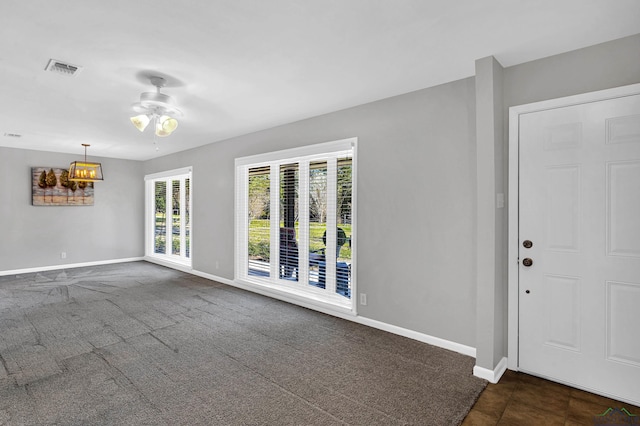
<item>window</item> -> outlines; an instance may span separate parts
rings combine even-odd
[[[184,168],[145,176],[146,220],[146,256],[156,260],[172,262],[191,267],[191,189],[192,185],[191,168]]]
[[[353,310],[352,294],[354,290],[354,259],[352,252],[355,246],[354,201],[354,164],[355,138],[289,150],[236,159],[236,280],[268,287],[272,290],[298,295]]]

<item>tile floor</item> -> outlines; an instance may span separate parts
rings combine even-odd
[[[624,419],[630,422],[625,424],[640,425],[640,407],[624,403],[528,375],[507,370],[498,384],[489,384],[483,392],[462,424],[464,426],[476,425],[480,426],[493,425],[562,425],[573,426],[619,424],[618,422],[609,422],[595,416],[603,413],[609,408],[619,409],[624,408],[638,417]]]

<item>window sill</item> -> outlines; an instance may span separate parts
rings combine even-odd
[[[181,258],[176,258],[174,259],[165,255],[159,256],[150,255],[146,255],[143,260],[153,263],[175,269],[180,270],[184,272],[192,272],[192,264],[190,260],[186,261]]]
[[[356,315],[352,300],[338,295],[329,295],[316,293],[312,291],[307,291],[295,289],[287,286],[270,283],[259,280],[254,280],[250,279],[237,279],[233,282],[240,287],[248,288],[261,294],[313,309],[332,314],[337,313],[344,315]]]

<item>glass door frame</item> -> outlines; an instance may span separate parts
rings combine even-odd
[[[328,262],[325,266],[325,287],[321,288],[309,284],[309,222],[309,163],[317,161],[327,161],[327,174],[328,200],[336,200],[337,182],[337,161],[341,158],[350,158],[352,167],[351,188],[352,188],[351,209],[352,217],[356,218],[357,137],[342,140],[237,158],[235,160],[235,256],[234,281],[240,287],[254,289],[263,294],[273,295],[284,300],[299,304],[302,302],[325,307],[335,312],[356,313],[357,307],[355,301],[357,293],[356,264],[356,221],[351,222],[351,260],[349,297],[337,293],[337,262]],[[298,279],[294,281],[279,277],[280,218],[274,219],[273,214],[270,220],[270,275],[263,277],[249,274],[248,261],[249,256],[248,247],[249,236],[248,207],[249,169],[270,166],[270,212],[279,212],[280,192],[280,165],[297,163],[299,168],[299,219],[297,240],[298,250]],[[327,220],[326,236],[327,244],[325,254],[326,258],[332,259],[336,258],[337,216],[327,211]]]
[[[151,174],[145,176],[145,259],[160,263],[166,262],[172,265],[178,265],[191,269],[193,253],[193,241],[192,200],[193,188],[192,167],[188,167]],[[172,223],[165,223],[165,253],[155,253],[155,228],[156,220],[155,183],[161,181],[166,182],[166,199],[171,200],[172,196],[172,181],[180,180],[180,250],[180,254],[173,254],[172,246],[173,232],[173,202],[165,202],[165,208],[167,221]],[[186,229],[188,223],[189,229],[189,249],[187,257],[186,246],[187,233]],[[189,197],[186,193],[186,179],[189,179]],[[189,214],[187,221],[187,210]]]

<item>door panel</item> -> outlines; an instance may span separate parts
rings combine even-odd
[[[579,352],[581,349],[580,341],[581,333],[581,299],[580,295],[581,287],[581,279],[577,277],[570,277],[554,275],[546,275],[543,290],[547,301],[545,314],[546,328],[545,344],[554,346]]]
[[[519,132],[520,155],[519,224],[519,369],[635,403],[640,404],[640,258],[640,94],[620,98],[529,113],[520,115]],[[523,240],[531,240],[533,244],[529,249],[522,245]],[[525,267],[524,258],[531,259],[532,264]]]
[[[548,210],[548,216],[546,221],[547,249],[552,250],[570,252],[579,252],[580,215],[581,211],[580,191],[581,177],[579,165],[564,165],[545,168],[546,194],[546,202]]]
[[[639,223],[640,217],[637,207],[640,203],[640,193],[638,183],[640,179],[640,161],[629,161],[625,162],[612,162],[607,164],[607,254],[611,256],[629,256],[640,258],[640,227]]]
[[[626,283],[607,281],[607,358],[610,360],[628,364],[636,368],[640,367],[640,340],[637,336],[637,330],[635,335],[627,335],[625,324],[633,323],[636,319],[638,314],[638,307],[640,307],[640,283]]]

